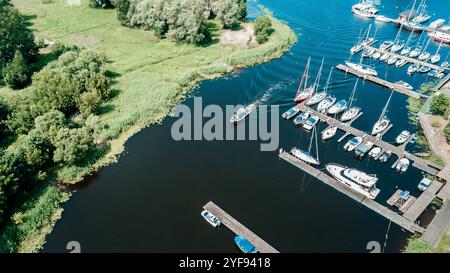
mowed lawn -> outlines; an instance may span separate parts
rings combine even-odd
[[[89,8],[86,0],[81,0],[81,5],[70,5],[67,0],[54,0],[48,4],[42,4],[42,0],[13,0],[14,5],[28,18],[37,36],[69,44],[74,44],[104,52],[111,61],[107,68],[115,75],[113,87],[117,95],[101,108],[101,120],[107,124],[104,137],[113,141],[112,154],[119,153],[124,141],[134,132],[150,124],[160,121],[190,88],[199,80],[218,76],[230,70],[230,63],[234,66],[245,66],[263,62],[281,56],[295,41],[295,35],[288,27],[277,20],[273,21],[275,31],[268,43],[250,49],[221,44],[217,39],[219,32],[215,23],[211,23],[212,34],[215,41],[208,45],[202,46],[179,44],[163,39],[156,38],[151,31],[122,27],[117,19],[115,10]]]

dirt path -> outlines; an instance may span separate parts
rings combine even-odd
[[[226,44],[233,45],[241,47],[247,47],[251,45],[255,45],[257,44],[254,32],[253,24],[251,23],[242,23],[241,25],[241,29],[239,30],[223,30],[219,38],[219,39],[222,44]]]

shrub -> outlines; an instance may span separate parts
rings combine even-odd
[[[256,37],[258,43],[262,44],[268,41],[269,38],[272,33],[273,32],[271,19],[267,16],[262,16],[257,19],[254,24],[254,28]]]
[[[128,25],[128,12],[130,8],[130,0],[116,0],[115,2],[117,13],[117,17],[119,21],[120,21],[122,25]]]
[[[445,126],[444,131],[444,135],[445,135],[448,142],[450,143],[450,123],[449,123]]]
[[[91,114],[96,113],[98,109],[102,102],[101,98],[97,92],[93,91],[89,92],[86,92],[81,94],[80,96],[79,109],[82,113],[87,115]]]
[[[450,100],[443,94],[439,94],[441,95],[435,96],[433,97],[431,102],[430,109],[433,114],[439,115],[443,116],[446,112],[449,106],[450,102]]]
[[[5,68],[4,73],[4,80],[5,84],[13,89],[18,89],[24,87],[29,80],[29,76],[28,65],[21,52],[18,49],[15,54],[14,58],[10,64]]]
[[[89,3],[90,7],[97,8],[114,8],[115,4],[115,1],[113,0],[89,0]]]

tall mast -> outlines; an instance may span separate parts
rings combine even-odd
[[[297,95],[301,92],[302,86],[303,84],[305,89],[307,85],[309,69],[311,57],[309,57],[303,75],[301,79],[301,81],[298,87],[297,94]]]
[[[314,89],[317,90],[319,86],[322,72],[322,70],[324,62],[324,58],[323,58],[317,75],[316,78],[314,85]]]
[[[335,66],[331,67],[327,81],[324,88],[324,92],[327,93],[328,93],[329,86],[331,81],[332,72],[333,72],[334,67]]]
[[[316,126],[315,124],[314,129],[315,136],[316,152],[316,159],[318,163],[319,161],[319,157],[318,142],[318,136]]]
[[[409,21],[411,18],[412,14],[415,10],[414,11],[415,8],[416,0],[414,0],[412,7],[407,20]]]
[[[349,108],[351,108],[353,103],[354,98],[356,91],[359,80],[358,78],[357,80],[352,91],[349,101]]]
[[[439,46],[437,50],[436,51],[435,55],[438,54],[442,45],[443,41],[441,41]]]
[[[414,33],[412,30],[409,36],[405,45],[406,48],[408,46],[413,33]]]
[[[391,100],[393,94],[393,90],[392,90],[389,98],[380,116],[379,121],[384,117],[386,113]]]

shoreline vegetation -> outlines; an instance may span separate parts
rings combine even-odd
[[[0,252],[38,252],[44,245],[46,235],[50,233],[63,211],[62,204],[70,198],[71,193],[63,190],[83,180],[86,176],[95,172],[108,165],[115,163],[124,150],[125,142],[142,129],[161,122],[180,101],[202,81],[218,78],[230,74],[236,69],[249,67],[279,58],[288,51],[297,40],[295,33],[285,24],[274,17],[268,10],[263,10],[272,23],[272,30],[266,42],[260,44],[255,41],[255,36],[249,36],[248,44],[236,43],[226,43],[221,40],[221,23],[217,20],[208,20],[207,24],[212,40],[206,44],[198,45],[175,42],[168,39],[161,39],[152,31],[124,26],[118,21],[115,9],[101,9],[89,7],[88,1],[46,0],[13,0],[12,4],[25,16],[36,38],[103,53],[108,61],[98,66],[103,67],[110,80],[112,97],[99,103],[95,96],[82,96],[82,102],[96,102],[98,127],[95,131],[96,148],[102,152],[82,164],[59,164],[49,170],[44,182],[17,196],[18,205],[9,212],[7,221],[2,225],[0,243]],[[89,118],[70,117],[70,124],[60,130],[66,134],[59,133],[53,138],[82,134]],[[0,86],[0,96],[9,100],[22,96],[26,97],[34,94],[35,77],[33,77],[33,85],[20,90],[13,90]],[[48,45],[40,49],[35,66],[45,69],[53,53]],[[27,136],[19,136],[15,140],[5,140],[10,147],[19,145],[25,141]],[[79,110],[86,109],[85,103],[78,103]],[[55,148],[64,151],[72,147],[63,146]],[[68,160],[61,151],[60,160]],[[246,27],[254,22],[245,21]],[[238,26],[234,31],[243,31]],[[56,117],[59,113],[50,113]],[[80,55],[84,54],[82,49]]]

